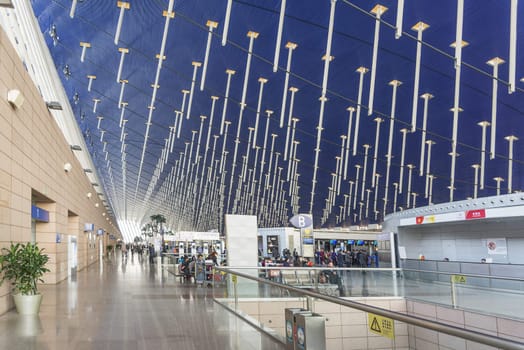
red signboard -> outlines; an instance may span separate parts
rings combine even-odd
[[[424,216],[420,216],[416,217],[416,224],[422,224],[424,220]]]
[[[479,219],[486,218],[486,213],[485,209],[478,209],[476,210],[472,210],[466,211],[466,220]]]

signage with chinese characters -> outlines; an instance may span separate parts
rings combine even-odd
[[[484,209],[480,209],[476,210],[470,210],[466,211],[466,220],[479,219],[486,218],[486,210]]]
[[[372,333],[380,335],[392,339],[396,338],[395,337],[394,324],[394,320],[390,318],[385,317],[370,313],[368,313],[368,325],[369,329]]]

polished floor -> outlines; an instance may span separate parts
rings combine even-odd
[[[213,301],[212,288],[198,287],[191,283],[182,282],[172,274],[160,263],[151,265],[145,260],[140,260],[135,256],[124,261],[119,257],[96,264],[77,273],[75,277],[60,284],[41,286],[44,297],[39,317],[21,316],[12,311],[0,316],[0,349],[19,350],[83,350],[94,349],[127,350],[150,349],[205,350],[209,349],[276,350],[284,349],[283,345],[257,330]]]

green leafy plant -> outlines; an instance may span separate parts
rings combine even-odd
[[[11,243],[10,248],[2,248],[0,258],[0,272],[3,273],[0,284],[7,280],[11,282],[13,289],[13,293],[19,293],[23,295],[33,295],[38,294],[37,285],[38,281],[43,282],[42,277],[45,273],[51,271],[45,267],[49,259],[48,255],[43,253],[44,248],[40,249],[37,244],[29,243]]]

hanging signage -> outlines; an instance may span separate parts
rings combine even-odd
[[[299,228],[303,228],[312,226],[313,224],[311,215],[307,214],[300,214],[293,216],[290,220],[290,222],[294,227]]]

